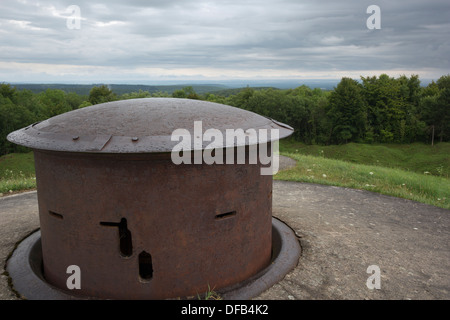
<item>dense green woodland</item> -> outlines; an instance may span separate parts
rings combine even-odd
[[[103,85],[92,87],[87,95],[55,89],[48,89],[39,93],[35,93],[27,89],[18,89],[6,83],[0,84],[0,155],[15,152],[25,151],[25,149],[10,143],[5,139],[8,133],[34,123],[68,111],[104,102],[127,99],[151,97],[172,97],[204,100],[221,103],[245,109],[288,124],[295,129],[293,138],[304,143],[329,145],[353,142],[368,143],[403,143],[422,142],[431,144],[450,140],[450,75],[443,76],[425,87],[421,85],[418,76],[392,78],[384,73],[378,77],[361,77],[361,82],[344,77],[333,90],[329,91],[301,86],[297,88],[284,90],[272,88],[244,88],[232,94],[210,93],[197,93],[191,86],[176,90],[172,93],[162,92],[151,93],[143,90],[127,93],[117,93]]]

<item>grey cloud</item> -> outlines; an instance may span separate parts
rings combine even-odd
[[[319,71],[336,70],[386,70],[393,69],[416,70],[432,68],[441,69],[443,74],[448,73],[450,66],[447,56],[450,46],[448,38],[450,7],[445,1],[388,1],[384,0],[376,1],[381,8],[382,30],[370,30],[366,28],[367,8],[373,1],[360,0],[342,1],[234,1],[188,1],[184,0],[138,1],[60,1],[40,0],[8,1],[0,3],[0,62],[18,62],[99,66],[128,69],[156,67],[163,68],[198,68],[239,69],[252,71],[266,69]],[[70,30],[66,28],[65,9],[74,2],[81,8],[82,19],[80,30]],[[15,25],[11,20],[19,21]],[[0,71],[0,77],[6,75]]]

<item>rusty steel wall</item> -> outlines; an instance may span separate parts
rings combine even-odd
[[[66,289],[68,265],[78,265],[81,270],[81,288],[70,293],[110,299],[162,299],[191,296],[237,284],[254,275],[270,263],[272,244],[272,175],[260,175],[261,165],[220,164],[176,165],[171,162],[170,154],[98,154],[43,151],[35,150],[35,160],[44,270],[46,281],[59,288]]]

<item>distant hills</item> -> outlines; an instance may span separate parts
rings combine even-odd
[[[283,89],[295,88],[304,85],[312,89],[317,88],[324,90],[333,90],[342,79],[317,79],[285,80],[225,80],[212,83],[204,81],[200,81],[191,83],[175,83],[171,81],[163,81],[158,84],[107,84],[103,83],[83,84],[65,84],[51,83],[47,84],[33,83],[10,83],[19,90],[24,89],[28,89],[34,93],[38,93],[50,89],[59,89],[68,92],[74,92],[80,95],[88,95],[93,86],[107,85],[116,95],[121,95],[125,93],[138,92],[139,90],[146,91],[152,94],[159,92],[171,94],[175,91],[191,86],[197,94],[211,93],[218,95],[226,96],[237,93],[245,87],[250,87],[256,89],[270,88]],[[421,86],[427,86],[431,81],[430,79],[421,79]]]
[[[125,93],[138,92],[139,90],[146,91],[152,94],[159,92],[171,94],[175,91],[191,86],[197,94],[214,93],[212,94],[227,96],[238,92],[247,86],[255,89],[272,88],[283,89],[294,88],[305,85],[311,88],[320,88],[326,90],[332,90],[340,80],[277,80],[271,81],[267,80],[235,81],[223,81],[215,84],[204,83],[164,84],[159,85],[149,84],[106,84],[102,83],[84,84],[68,84],[50,83],[46,84],[34,83],[10,83],[19,90],[26,89],[31,91],[37,93],[50,89],[58,89],[67,92],[73,92],[82,95],[88,95],[91,89],[95,86],[107,85],[116,95],[121,95]]]
[[[147,85],[121,84],[106,84],[108,88],[118,95],[133,92],[138,92],[139,90],[146,91],[150,93],[165,92],[171,95],[174,91],[182,89],[188,86],[192,86],[195,91],[200,94],[210,92],[214,92],[230,88],[223,85],[203,85],[205,84],[197,85],[193,84],[193,85]],[[84,84],[11,84],[19,90],[26,89],[31,91],[34,93],[38,93],[50,89],[58,89],[67,92],[73,92],[82,95],[89,95],[90,90],[94,87],[104,85],[102,84],[92,84],[88,85]]]

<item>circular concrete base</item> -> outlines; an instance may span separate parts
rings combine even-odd
[[[296,267],[301,254],[301,248],[298,240],[294,232],[285,224],[279,220],[272,218],[272,249],[273,251],[271,264],[254,276],[247,280],[230,287],[216,291],[222,299],[229,300],[246,300],[257,296],[277,283],[282,280],[287,273]],[[21,242],[14,251],[7,263],[7,270],[9,274],[13,288],[22,298],[30,300],[58,300],[81,299],[99,299],[83,296],[77,296],[75,289],[73,295],[68,291],[64,291],[47,283],[42,272],[42,256],[40,231],[36,231]]]

